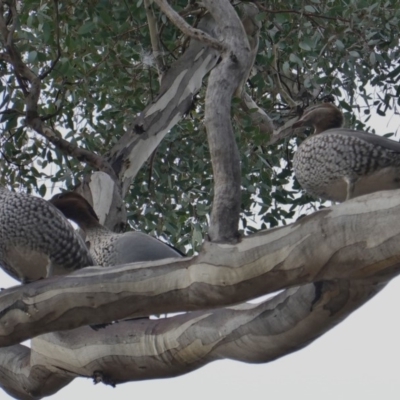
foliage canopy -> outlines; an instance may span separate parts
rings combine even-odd
[[[59,135],[85,149],[104,156],[123,134],[130,121],[152,101],[159,91],[159,73],[167,70],[188,46],[188,39],[171,24],[155,5],[153,9],[160,35],[160,53],[153,53],[145,6],[141,0],[131,5],[126,1],[94,0],[68,2],[27,0],[19,4],[19,23],[14,32],[15,42],[23,60],[36,74],[44,76],[38,112]],[[368,121],[372,107],[380,114],[398,112],[400,88],[399,40],[400,8],[397,1],[357,0],[312,0],[304,2],[274,1],[255,1],[260,11],[256,19],[261,23],[259,50],[245,89],[255,101],[273,120],[277,127],[299,114],[307,104],[333,97],[346,113],[347,125],[368,130]],[[203,125],[204,103],[204,89],[194,99],[192,108],[181,122],[174,127],[139,173],[126,198],[129,222],[135,228],[166,237],[179,248],[198,247],[205,233],[212,200],[212,173]],[[263,220],[262,228],[275,226],[294,216],[297,209],[313,200],[300,193],[300,187],[293,180],[290,160],[298,139],[288,137],[267,147],[268,134],[255,127],[236,101],[233,111],[237,139],[242,161],[242,221],[245,234],[255,230],[254,214]],[[44,197],[49,186],[44,179],[70,188],[78,183],[90,168],[77,160],[64,154],[24,124],[25,104],[23,91],[9,64],[1,60],[1,113],[4,130],[0,140],[1,152],[2,184],[29,191],[37,191]],[[169,3],[195,27],[206,11],[193,2],[177,0]]]

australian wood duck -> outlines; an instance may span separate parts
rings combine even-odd
[[[76,233],[71,225],[67,220],[54,206],[43,199],[22,193],[16,193],[0,187],[0,265],[9,275],[23,283],[27,283],[53,275],[61,275],[70,273],[74,270],[95,264],[82,238]]]
[[[293,163],[295,175],[300,184],[306,191],[315,196],[324,199],[341,202],[362,195],[378,191],[400,188],[400,143],[367,132],[341,128],[343,121],[343,114],[334,104],[324,103],[308,109],[299,120],[292,127],[296,128],[305,126],[314,128],[314,134],[302,142],[294,156]]]
[[[100,224],[97,216],[92,207],[87,200],[77,193],[73,192],[64,192],[54,196],[50,201],[54,205],[69,219],[75,222],[86,234],[86,240],[92,255],[98,265],[105,266],[109,266],[142,261],[150,261],[181,256],[180,253],[162,242],[144,233],[131,231],[124,233],[115,233]]]

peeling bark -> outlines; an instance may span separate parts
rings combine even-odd
[[[260,304],[248,304],[212,311],[194,312],[166,319],[126,321],[111,325],[97,332],[88,327],[40,336],[32,341],[32,353],[30,357],[26,347],[19,358],[25,363],[24,372],[36,386],[29,386],[30,393],[38,397],[49,395],[58,384],[59,389],[73,378],[79,376],[87,377],[111,385],[129,381],[173,377],[192,371],[213,361],[221,359],[230,359],[253,363],[269,362],[302,348],[336,325],[383,288],[384,284],[370,285],[360,281],[354,282],[340,280],[306,285],[299,288],[290,289]],[[6,383],[9,392],[22,394],[19,398],[34,398],[27,395],[16,370],[20,371],[19,361],[9,356],[20,351],[21,345],[0,349],[0,384]]]
[[[124,318],[183,311],[204,310],[238,303],[283,289],[323,280],[360,280],[370,284],[388,281],[398,274],[400,266],[400,253],[398,243],[400,239],[400,227],[395,216],[400,213],[400,200],[399,191],[388,191],[360,197],[338,206],[322,210],[291,225],[263,232],[245,238],[238,244],[205,243],[203,250],[199,256],[188,259],[170,259],[148,263],[139,263],[111,268],[89,267],[64,277],[54,277],[26,285],[5,290],[0,293],[0,346],[8,346],[43,333],[74,328],[84,325],[103,323]]]
[[[110,161],[122,184],[122,193],[124,197],[138,171],[172,127],[190,110],[195,94],[200,90],[204,76],[216,65],[219,57],[218,52],[197,41],[192,40],[188,48],[179,60],[175,62],[163,77],[159,95],[129,126],[128,132],[124,135],[110,153]],[[215,36],[216,24],[212,18],[206,17],[199,23],[199,28]]]
[[[214,171],[215,192],[210,231],[211,242],[206,242],[199,256],[187,259],[174,259],[106,268],[87,268],[65,277],[56,277],[2,291],[0,297],[0,384],[8,394],[20,399],[35,399],[55,393],[77,376],[92,377],[95,381],[113,385],[121,382],[175,376],[186,373],[213,361],[225,358],[254,363],[268,362],[302,348],[340,322],[384,287],[400,270],[400,227],[396,220],[400,210],[400,191],[395,191],[368,195],[316,213],[291,225],[239,239],[237,229],[240,201],[240,166],[230,120],[231,97],[239,92],[249,73],[257,44],[257,34],[248,30],[251,47],[241,23],[229,1],[203,1],[213,17],[205,17],[194,35],[202,41],[192,41],[188,49],[163,77],[159,96],[130,125],[128,131],[111,151],[107,159],[84,153],[89,159],[84,161],[101,170],[87,178],[79,190],[93,202],[102,222],[113,230],[122,230],[125,219],[123,199],[137,172],[167,133],[189,110],[206,74],[222,59],[210,75],[206,101],[206,120]],[[28,111],[27,120],[40,134],[55,135],[40,123],[36,110],[40,91],[40,80],[22,64],[12,45],[12,33],[0,18],[0,30],[10,51],[2,58],[13,63],[17,74],[31,82],[30,92],[25,90]],[[169,319],[122,321],[97,332],[84,325],[109,322],[125,318],[179,311],[189,312]],[[269,133],[273,131],[271,119],[244,94],[245,106],[257,109],[258,123]],[[233,305],[278,290],[285,290],[273,298],[257,305],[244,304]],[[271,135],[269,143],[291,133],[290,123]],[[32,350],[17,343],[32,337]],[[221,53],[204,45],[204,40],[218,49]],[[191,26],[183,25],[188,34],[193,36]]]

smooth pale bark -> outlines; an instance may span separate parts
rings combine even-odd
[[[103,224],[113,231],[118,232],[124,231],[126,227],[126,212],[123,200],[138,171],[157,147],[170,130],[183,118],[193,105],[194,98],[200,89],[204,78],[217,63],[219,56],[217,51],[207,47],[204,43],[192,40],[188,48],[183,54],[168,70],[162,78],[160,92],[153,102],[147,106],[139,116],[128,123],[127,131],[110,151],[107,159],[118,177],[118,181],[101,172],[97,172],[86,176],[82,185],[78,190],[93,206]],[[199,22],[199,28],[215,36],[216,23],[210,16],[206,16]]]
[[[196,94],[200,89],[204,78],[217,63],[219,56],[217,51],[208,47],[203,43],[192,40],[187,50],[171,67],[163,77],[159,94],[153,102],[147,106],[140,116],[133,120],[129,125],[128,131],[113,148],[110,153],[110,161],[122,184],[122,194],[125,195],[134,178],[141,167],[165,136],[184,116],[191,108]],[[199,28],[210,34],[215,35],[216,24],[212,18],[206,17],[199,23]]]
[[[207,94],[207,119],[215,176],[215,197],[210,235],[215,241],[226,241],[232,244],[206,243],[199,257],[109,268],[88,268],[66,277],[49,279],[0,292],[0,371],[0,384],[10,394],[21,399],[31,399],[53,394],[79,374],[109,384],[127,381],[180,375],[217,359],[228,358],[249,362],[267,362],[300,349],[331,328],[369,299],[398,273],[400,265],[399,234],[400,197],[398,192],[377,193],[319,212],[292,225],[244,238],[237,244],[238,190],[238,166],[230,124],[230,98],[249,73],[244,54],[248,51],[243,29],[228,1],[213,2],[206,0],[205,4],[217,22],[210,25],[213,38],[218,25],[225,41],[221,64],[210,78],[211,87]],[[98,212],[107,225],[116,230],[124,213],[112,215],[108,211],[117,209],[138,170],[165,135],[189,109],[205,75],[216,65],[220,55],[199,42],[192,42],[189,48],[164,77],[160,94],[131,125],[128,132],[111,152],[109,160],[119,179],[111,182],[105,174],[98,173],[85,182]],[[190,310],[200,310],[188,314],[158,321],[147,320],[119,322],[97,332],[82,325],[106,322],[128,317]],[[244,305],[223,309],[216,308],[241,302],[284,288],[283,293],[259,305]],[[32,79],[31,103],[38,103],[36,81]],[[32,350],[18,344],[22,340],[33,337]],[[228,141],[226,157],[224,146],[217,133]]]
[[[31,349],[22,345],[16,345],[0,349],[0,385],[4,391],[15,398],[23,400],[37,399],[45,396],[49,396],[55,393],[61,388],[71,382],[74,379],[64,373],[56,373],[47,366],[43,365],[37,365],[31,364]]]
[[[210,362],[222,359],[230,359],[253,363],[266,363],[303,348],[342,320],[381,290],[384,284],[370,285],[360,281],[351,282],[340,280],[333,282],[321,282],[287,290],[271,299],[259,304],[247,304],[211,311],[194,312],[166,319],[125,321],[114,324],[96,332],[87,327],[65,332],[47,334],[34,339],[32,343],[32,351],[19,345],[0,349],[0,384],[4,385],[9,393],[18,394],[21,399],[39,398],[50,394],[66,385],[75,377],[88,377],[105,384],[114,385],[124,382],[137,380],[172,377],[192,371]]]
[[[267,231],[247,237],[237,244],[206,243],[200,255],[189,259],[172,259],[149,263],[140,263],[110,268],[89,267],[64,277],[55,277],[30,284],[5,290],[0,293],[0,345],[4,347],[47,332],[74,328],[84,325],[107,322],[128,317],[184,311],[203,310],[237,303],[279,290],[308,283],[334,279],[361,280],[370,283],[385,282],[398,274],[400,266],[400,225],[397,220],[400,213],[400,191],[388,191],[360,197],[331,208],[327,208],[288,226]]]
[[[213,205],[210,219],[209,236],[211,241],[216,242],[234,243],[239,239],[238,227],[241,193],[241,181],[240,158],[233,131],[231,120],[231,99],[240,84],[248,75],[253,62],[251,49],[242,24],[236,12],[230,5],[228,0],[222,0],[217,2],[205,0],[204,3],[215,20],[219,22],[220,37],[227,49],[221,53],[221,61],[212,71],[209,77],[205,101],[205,123],[210,151],[214,178],[215,179]]]

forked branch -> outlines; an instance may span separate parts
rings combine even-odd
[[[5,46],[6,51],[1,58],[5,61],[9,62],[13,67],[14,73],[25,98],[25,123],[35,131],[44,137],[48,140],[64,153],[108,174],[115,180],[116,176],[110,164],[102,157],[67,141],[57,134],[43,122],[38,112],[38,105],[41,89],[41,78],[34,73],[23,61],[14,41],[14,32],[18,24],[18,14],[15,5],[15,1],[8,2],[6,8],[2,0],[0,3],[0,30],[2,37],[2,41]],[[4,17],[5,7],[11,14],[11,25],[8,27]],[[43,76],[48,75],[45,72]]]
[[[225,46],[218,40],[199,29],[193,27],[186,22],[179,14],[175,12],[166,0],[154,0],[160,8],[166,15],[176,27],[177,27],[186,35],[194,39],[202,42],[206,44],[212,48],[221,52],[226,50]]]
[[[253,363],[266,363],[303,348],[340,322],[356,309],[382,289],[384,285],[371,285],[360,282],[340,281],[322,282],[288,290],[260,304],[244,304],[220,310],[195,312],[166,319],[126,321],[111,325],[97,332],[88,327],[75,330],[44,335],[31,340],[32,351],[23,346],[17,345],[0,349],[0,385],[10,392],[26,395],[32,393],[39,397],[48,395],[68,384],[73,376],[91,377],[97,382],[112,385],[128,381],[172,377],[186,373],[218,359],[229,359]]]
[[[384,283],[396,276],[400,271],[400,254],[399,250],[400,230],[398,219],[400,212],[400,190],[358,197],[335,207],[324,209],[291,225],[263,232],[245,238],[236,244],[206,243],[200,255],[189,259],[169,259],[142,265],[136,264],[107,268],[95,267],[85,268],[67,276],[51,278],[0,292],[0,346],[12,345],[40,334],[131,317],[172,312],[202,310],[235,304],[283,289],[324,280],[362,280],[367,284]]]

